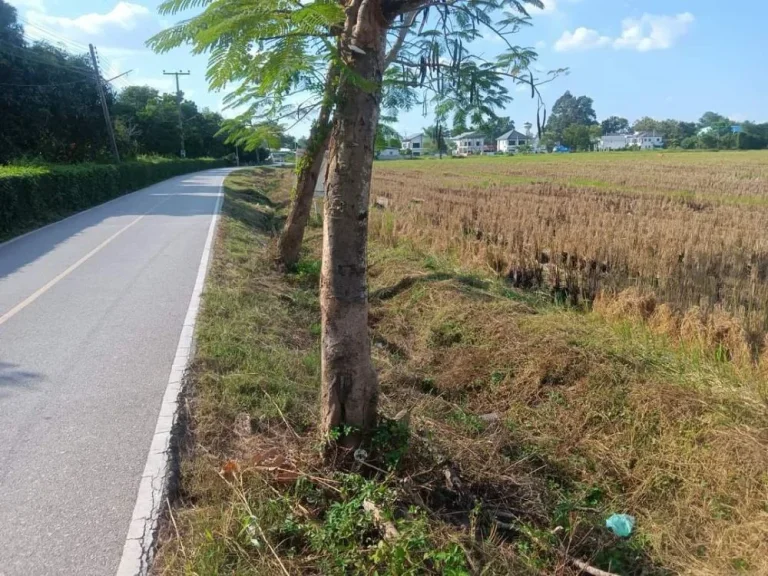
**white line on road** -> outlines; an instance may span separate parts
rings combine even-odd
[[[167,500],[170,459],[170,449],[171,433],[178,417],[178,401],[184,374],[192,354],[194,331],[212,251],[215,232],[223,199],[223,178],[220,186],[216,203],[202,254],[197,276],[177,348],[145,467],[141,478],[136,501],[116,576],[146,576],[153,556],[157,528],[161,510]]]
[[[127,230],[133,226],[161,205],[171,198],[166,198],[151,208],[150,210],[139,216],[80,259],[24,300],[12,308],[0,317],[0,325],[5,323],[44,294],[59,282],[70,274]]]

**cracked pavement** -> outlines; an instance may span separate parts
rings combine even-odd
[[[0,247],[0,576],[58,575],[102,576],[116,573],[129,530],[140,530],[132,518],[140,481],[145,472],[156,426],[221,182],[228,171],[224,169],[178,177],[123,197]],[[144,532],[135,542],[139,549],[146,538]],[[149,504],[145,515],[156,513]]]

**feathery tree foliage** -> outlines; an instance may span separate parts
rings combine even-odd
[[[478,124],[495,117],[495,109],[511,101],[503,80],[527,83],[543,108],[537,85],[555,78],[559,70],[537,79],[531,69],[537,55],[532,49],[513,45],[511,38],[521,27],[531,23],[525,6],[543,7],[540,0],[223,0],[166,0],[159,9],[169,15],[193,7],[205,7],[202,13],[154,37],[149,43],[157,51],[166,51],[188,42],[195,53],[209,53],[208,79],[212,88],[235,87],[226,100],[231,105],[249,104],[251,117],[279,122],[292,118],[297,122],[319,110],[320,127],[308,147],[321,154],[331,129],[325,196],[323,259],[321,280],[322,352],[322,428],[326,439],[334,439],[345,448],[357,448],[376,421],[377,378],[371,362],[367,325],[366,257],[368,198],[380,108],[397,109],[419,106],[434,109],[438,128],[457,115]],[[505,50],[492,62],[471,53],[472,43],[490,34],[500,37]]]

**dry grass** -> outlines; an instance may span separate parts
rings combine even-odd
[[[504,283],[528,288],[558,302],[594,301],[594,313],[548,309],[545,313],[517,293],[513,302],[483,297],[447,283],[416,283],[400,294],[402,311],[393,318],[376,311],[377,330],[386,330],[387,350],[407,351],[407,359],[387,375],[402,395],[402,383],[427,378],[428,394],[460,404],[469,414],[500,413],[512,427],[519,442],[532,445],[579,485],[597,485],[609,508],[627,510],[643,518],[642,534],[653,559],[676,572],[696,574],[767,573],[765,535],[768,531],[767,496],[768,395],[762,338],[768,293],[763,272],[767,236],[762,228],[768,197],[768,156],[759,154],[602,155],[378,163],[373,195],[390,197],[389,210],[374,212],[371,234],[391,252],[406,253],[416,245],[433,271],[461,269],[500,278]],[[492,454],[482,454],[488,466],[500,465]],[[414,271],[399,268],[394,276],[414,275]],[[423,406],[425,402],[411,398],[404,402]]]
[[[318,228],[308,230],[305,256],[295,275],[281,276],[271,268],[271,252],[289,182],[274,186],[275,171],[230,177],[215,261],[200,318],[199,350],[191,383],[191,435],[183,461],[180,498],[173,512],[178,532],[168,523],[155,570],[156,574],[539,574],[576,575],[575,558],[618,574],[768,574],[768,476],[768,384],[753,362],[732,362],[744,337],[739,324],[713,306],[682,314],[643,291],[630,291],[600,302],[595,313],[552,302],[550,295],[518,290],[456,244],[440,244],[443,231],[410,229],[411,211],[372,211],[370,248],[371,328],[375,361],[380,374],[382,423],[371,440],[370,459],[344,474],[329,469],[319,462],[315,427],[319,381],[317,276],[320,241]],[[603,527],[611,512],[627,512],[639,518],[635,534],[619,540]]]
[[[768,152],[744,153],[587,154],[567,156],[550,156],[377,163],[372,195],[388,197],[396,216],[387,238],[408,237],[434,251],[450,254],[465,263],[471,262],[509,277],[520,287],[545,287],[572,301],[594,298],[601,289],[613,294],[630,286],[652,291],[658,299],[683,310],[695,305],[707,310],[718,306],[740,319],[747,330],[763,332],[768,326],[768,236],[764,230],[768,209]]]
[[[526,493],[519,505],[531,526],[550,531],[559,525],[565,528],[561,544],[582,557],[623,574],[663,573],[663,568],[682,574],[768,573],[767,510],[768,430],[766,381],[748,364],[740,365],[719,360],[694,342],[673,343],[666,334],[654,335],[650,321],[666,327],[665,306],[654,307],[646,296],[629,305],[627,294],[612,307],[623,318],[606,322],[603,316],[525,300],[502,285],[458,274],[454,279],[417,283],[373,308],[385,406],[390,414],[406,406],[443,454],[460,463],[469,483]],[[603,519],[614,510],[637,515],[640,527],[634,541],[636,555],[632,560],[591,540]],[[389,262],[391,252],[405,253],[403,245],[372,254],[374,259]],[[718,317],[703,325],[707,335],[717,330]],[[419,265],[413,260],[411,269],[397,272],[415,274]]]

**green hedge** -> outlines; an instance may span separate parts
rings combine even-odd
[[[226,166],[226,160],[202,159],[177,160],[161,159],[127,162],[116,165],[86,164],[38,166],[14,166],[0,167],[0,239],[9,238],[22,232],[57,220],[71,214],[171,177],[200,170]]]

